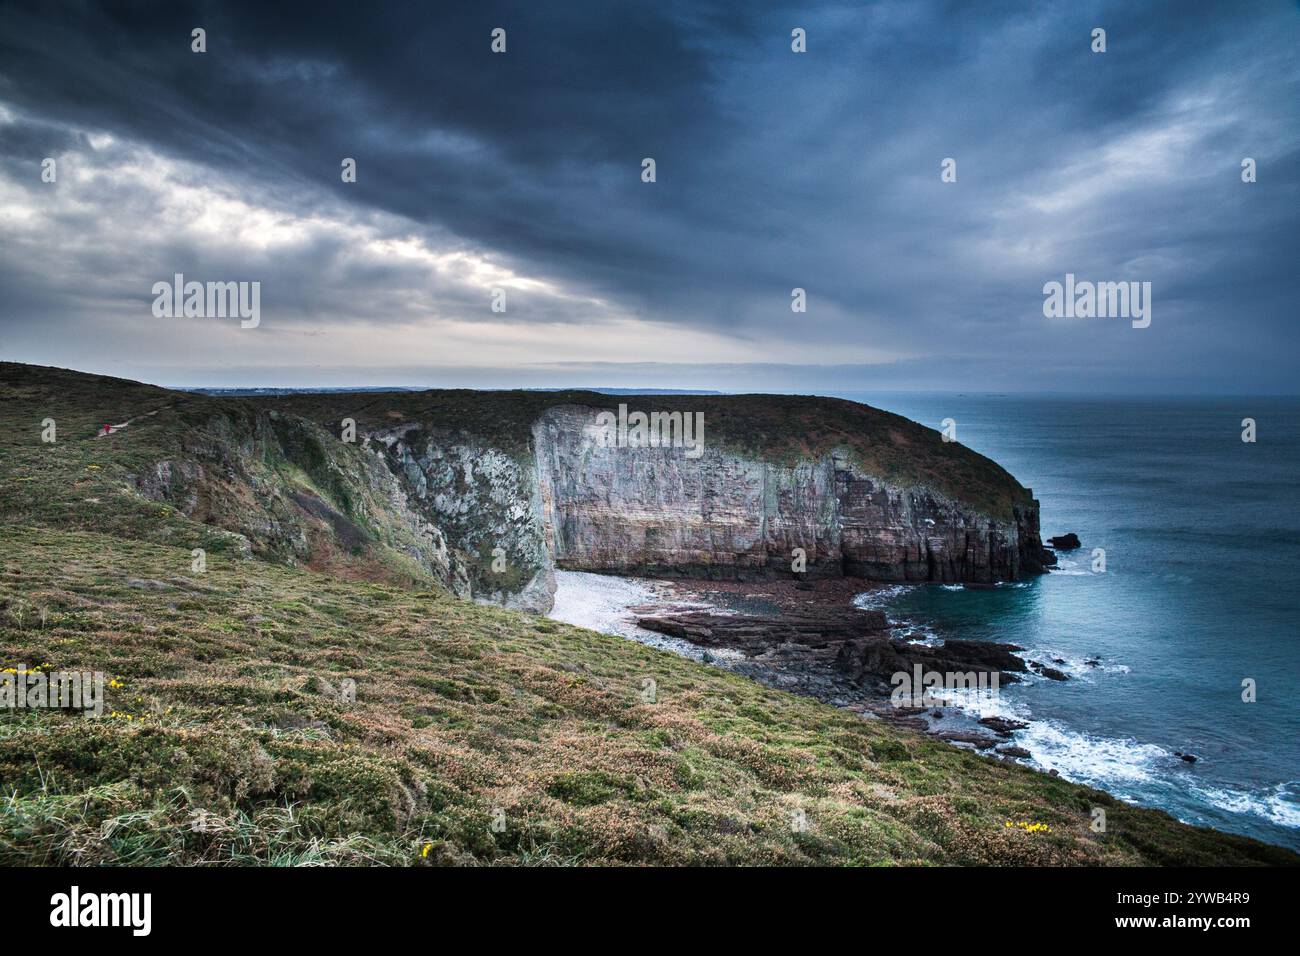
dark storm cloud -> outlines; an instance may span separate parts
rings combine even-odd
[[[1296,338],[1290,276],[1300,249],[1295,216],[1300,197],[1300,13],[1294,3],[909,3],[781,8],[757,4],[543,4],[15,4],[0,10],[0,100],[20,116],[0,130],[0,154],[12,179],[96,131],[211,171],[260,205],[408,219],[435,249],[481,249],[520,274],[543,279],[664,326],[713,331],[782,363],[781,343],[821,349],[828,364],[844,349],[874,349],[906,360],[881,371],[891,382],[904,370],[920,384],[966,387],[1141,387],[1152,383],[1281,388],[1293,379]],[[347,236],[328,233],[254,261],[275,279],[278,301],[302,322],[328,321],[335,292],[315,280],[326,271],[367,296],[370,318],[402,317],[411,305],[402,267],[349,260]],[[41,306],[73,326],[99,318],[122,284],[112,249],[71,248],[57,286],[2,262],[14,294],[1,308],[10,322]],[[1137,332],[1120,322],[1054,326],[1041,316],[1042,284],[1069,271],[1102,280],[1150,280],[1157,291],[1153,328]],[[189,269],[235,267],[244,251],[161,243],[130,288],[155,278],[154,260]],[[126,181],[97,206],[61,210],[49,230],[74,235],[78,216],[152,215]],[[537,303],[536,320],[581,327],[592,311]],[[434,289],[441,305],[469,310],[471,293],[447,284]],[[1240,183],[1241,157],[1260,161],[1260,183]],[[808,289],[810,313],[789,312],[791,287]],[[510,52],[492,56],[488,33],[506,27]],[[357,157],[358,183],[339,182],[341,157]],[[939,160],[957,158],[958,183],[939,183]],[[191,27],[208,30],[208,54],[189,52]],[[789,52],[793,26],[808,29],[808,54]],[[658,183],[639,182],[641,157],[657,159]],[[1107,53],[1089,51],[1093,26],[1107,28]],[[573,335],[573,362],[583,360],[581,331]]]

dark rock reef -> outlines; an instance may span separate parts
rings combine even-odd
[[[980,641],[950,640],[937,647],[892,638],[883,612],[829,608],[821,610],[772,616],[719,614],[693,611],[666,612],[637,617],[637,624],[645,629],[688,641],[700,647],[738,651],[757,663],[771,665],[797,680],[800,670],[843,688],[889,693],[891,678],[898,673],[913,674],[918,666],[926,673],[983,675],[988,683],[996,673],[998,682],[1013,683],[1026,671],[1026,663],[1013,653],[1021,649],[1013,644]]]

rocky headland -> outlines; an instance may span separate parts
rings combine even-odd
[[[404,491],[404,505],[442,532],[455,563],[463,566],[475,599],[545,613],[551,605],[556,568],[653,577],[726,580],[851,578],[887,582],[991,582],[1015,580],[1040,572],[1056,560],[1039,539],[1038,505],[1031,492],[991,461],[900,416],[841,400],[786,396],[606,396],[593,393],[427,393],[365,396],[293,396],[257,402],[310,420],[333,433],[355,420],[360,450],[385,463]],[[677,447],[618,447],[602,442],[598,418],[619,403],[664,414],[697,415],[705,425],[698,455]]]
[[[116,448],[135,511],[139,501],[157,502],[206,527],[209,545],[266,559],[323,568],[357,577],[418,579],[477,601],[541,613],[551,608],[556,568],[653,577],[725,580],[853,578],[868,581],[993,583],[1037,574],[1056,560],[1040,539],[1038,505],[1030,491],[994,462],[908,419],[850,401],[800,396],[610,396],[589,392],[498,392],[446,391],[214,397],[76,373],[10,364],[3,373],[18,394],[93,392],[93,410],[63,417],[63,435],[93,437],[105,452]],[[658,416],[690,417],[702,423],[697,447],[629,447],[602,441],[600,418],[622,405]],[[75,524],[88,503],[71,493],[65,507],[34,505]],[[104,421],[125,423],[102,435]]]

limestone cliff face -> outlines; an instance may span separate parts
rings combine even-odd
[[[803,550],[809,575],[850,575],[882,581],[992,582],[1041,569],[1036,507],[1017,508],[1012,520],[995,520],[927,488],[896,488],[856,467],[850,454],[837,452],[784,464],[757,460],[706,442],[703,454],[692,460],[679,448],[602,447],[593,409],[566,405],[548,410],[533,428],[545,526],[555,564],[561,568],[655,575],[726,577],[790,573],[797,548]]]
[[[680,448],[599,447],[594,409],[569,406],[548,410],[532,429],[546,518],[556,564],[564,569],[725,577],[767,572],[769,565],[790,568],[790,548],[806,547],[810,566],[839,549],[834,504],[835,474],[818,461],[783,467],[728,454],[706,444],[702,456],[690,460]]]

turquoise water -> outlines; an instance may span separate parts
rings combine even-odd
[[[1040,498],[1043,536],[1077,531],[1084,548],[1063,557],[1061,570],[1022,585],[974,591],[931,585],[893,589],[881,600],[892,618],[915,622],[932,636],[1011,640],[1039,659],[1062,658],[1069,682],[1039,680],[1003,689],[996,711],[1027,716],[1035,723],[1015,741],[1032,752],[1038,764],[1127,800],[1168,810],[1180,819],[1300,849],[1300,584],[1300,400],[1291,398],[1093,399],[983,395],[839,393],[938,428],[945,417],[957,420],[957,440],[1003,465]],[[1258,442],[1242,443],[1240,422],[1248,416],[1257,421]],[[1092,572],[1092,548],[1105,549],[1106,571]],[[1256,682],[1257,702],[1242,702],[1244,677]],[[1174,751],[1194,753],[1200,760],[1189,766]],[[1100,657],[1100,668],[1083,663]]]

